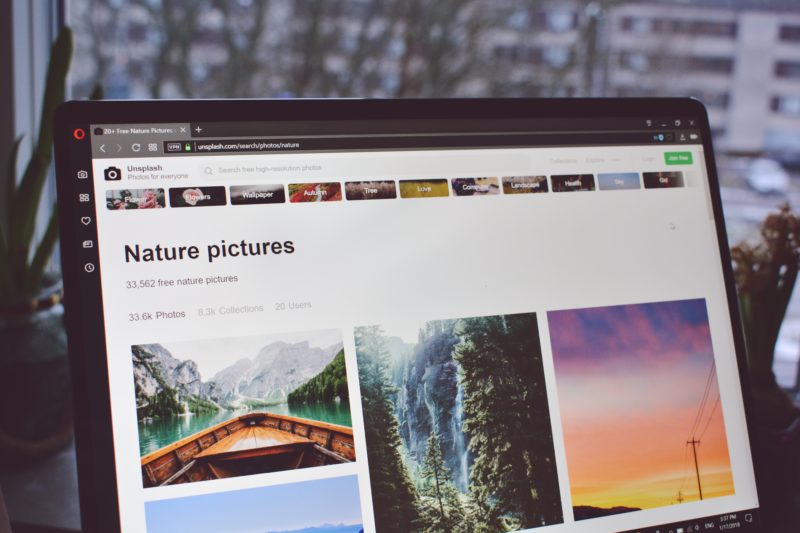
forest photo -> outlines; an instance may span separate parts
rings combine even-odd
[[[536,313],[359,327],[354,331],[375,519],[378,532],[477,532],[512,531],[563,522]]]

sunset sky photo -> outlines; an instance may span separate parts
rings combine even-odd
[[[550,312],[547,314],[552,346],[573,506],[651,508],[678,503],[679,490],[683,502],[696,501],[699,497],[691,448],[685,443],[692,437],[699,441],[697,456],[704,499],[733,494],[734,488],[712,348],[705,301],[699,299]]]

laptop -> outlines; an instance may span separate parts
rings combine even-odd
[[[56,154],[66,315],[73,376],[82,520],[86,531],[304,532],[327,533],[456,531],[600,531],[679,532],[759,528],[759,501],[751,452],[744,352],[707,114],[701,103],[690,99],[168,101],[68,102],[56,114]]]

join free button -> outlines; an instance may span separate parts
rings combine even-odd
[[[665,163],[668,165],[688,165],[693,163],[692,153],[687,151],[685,152],[664,152]]]

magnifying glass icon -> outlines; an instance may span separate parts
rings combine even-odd
[[[204,173],[207,175],[212,175],[213,173],[213,171],[211,167],[208,166],[204,168]]]

